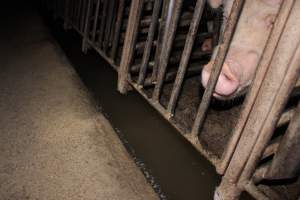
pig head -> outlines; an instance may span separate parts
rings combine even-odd
[[[220,75],[213,95],[219,99],[231,99],[237,96],[244,94],[247,88],[252,83],[257,66],[262,54],[281,4],[281,0],[246,0],[240,17],[230,46]],[[216,8],[223,5],[224,9],[224,17],[223,28],[225,25],[228,17],[234,0],[209,0],[211,7]],[[215,57],[213,55],[211,61],[202,69],[202,85],[206,87],[211,73]],[[218,48],[216,47],[214,54],[215,56]]]

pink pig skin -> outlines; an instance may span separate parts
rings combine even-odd
[[[244,93],[246,89],[251,83],[255,73],[257,65],[267,41],[270,32],[279,10],[282,0],[246,0],[237,27],[220,75],[214,93],[214,97],[221,99],[231,99]],[[233,0],[209,0],[210,5],[214,8],[216,8],[222,4],[224,4],[224,24],[226,24],[226,20],[229,15],[233,2]],[[212,66],[214,61],[214,56],[211,61],[202,69],[202,85],[206,88],[209,77],[212,70]],[[215,51],[217,51],[217,47]]]

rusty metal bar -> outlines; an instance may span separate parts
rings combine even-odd
[[[267,172],[266,176],[270,179],[285,179],[292,178],[296,177],[300,175],[300,102],[291,121],[288,128],[281,141],[277,151],[274,157],[271,165]]]
[[[131,4],[128,27],[126,33],[124,45],[122,55],[121,62],[118,75],[118,88],[119,92],[123,94],[127,92],[128,88],[128,82],[129,70],[134,52],[134,48],[136,43],[138,28],[143,6],[143,0],[133,0]]]
[[[219,47],[216,58],[213,64],[213,68],[212,73],[210,76],[209,80],[200,104],[192,130],[192,135],[195,137],[196,141],[199,134],[199,130],[202,128],[205,118],[211,99],[212,94],[214,90],[224,62],[228,51],[233,34],[239,18],[245,0],[235,0],[233,3],[232,10],[228,19],[224,33],[220,41]]]
[[[300,41],[299,37],[300,33],[300,28],[295,32],[295,26],[300,23],[300,18],[299,14],[296,14],[300,8],[300,3],[295,2],[290,18],[287,23],[286,28],[279,45],[277,48],[277,51],[270,66],[272,67],[268,73],[266,78],[272,75],[277,76],[275,68],[282,68],[277,71],[286,72],[283,80],[274,99],[273,104],[265,121],[263,126],[260,131],[260,134],[258,138],[241,176],[241,181],[249,178],[251,172],[255,166],[255,164],[260,157],[265,145],[270,139],[274,130],[279,119],[279,113],[282,113],[288,97],[297,81],[300,74]],[[271,79],[273,83],[280,80],[276,77]],[[265,87],[269,87],[268,85],[269,83],[267,78],[265,81]],[[286,64],[288,66],[286,70],[283,70]],[[270,96],[268,96],[268,101],[270,101]],[[265,102],[264,107],[268,106]],[[264,84],[261,89],[264,90]],[[268,95],[265,91],[264,95]],[[272,90],[271,92],[274,94]]]
[[[273,56],[275,50],[284,28],[295,0],[287,0],[283,2],[280,11],[273,27],[265,49],[257,68],[258,68],[250,90],[244,103],[244,107],[241,113],[234,129],[233,134],[228,143],[223,154],[221,159],[221,163],[217,167],[218,173],[223,174],[225,171],[231,159],[241,135],[250,112],[254,103],[256,99],[257,94],[262,84],[264,78],[268,69]]]
[[[247,191],[250,195],[256,199],[263,200],[269,200],[269,199],[264,193],[259,190],[258,189],[252,182],[247,183],[244,187],[245,191]]]
[[[169,6],[168,9],[168,13],[164,30],[164,34],[162,44],[162,49],[158,65],[158,77],[152,97],[153,100],[158,102],[164,79],[168,63],[169,57],[171,52],[173,41],[175,37],[177,27],[183,1],[181,0],[170,0]]]
[[[241,191],[236,191],[235,187],[239,188],[247,183],[251,178],[267,144],[271,138],[278,122],[280,114],[282,113],[288,99],[287,97],[290,95],[300,75],[300,29],[298,25],[300,22],[300,16],[298,11],[300,8],[300,1],[296,1],[290,13],[290,15],[275,51],[267,73],[257,95],[257,97],[243,131],[243,133],[231,160],[219,189],[224,193],[228,192],[231,193],[233,191],[228,191],[228,185],[231,185],[235,193],[239,194]]]
[[[158,22],[161,5],[162,1],[160,0],[155,0],[151,22],[148,35],[145,46],[145,48],[144,52],[140,69],[140,71],[137,83],[138,85],[142,85],[145,79],[147,67],[148,65],[151,51],[154,38],[154,34],[155,34]]]
[[[158,32],[157,45],[155,55],[155,64],[152,71],[152,82],[156,82],[157,75],[158,71],[158,67],[161,53],[161,47],[164,33],[164,29],[168,13],[169,12],[167,12],[170,0],[164,0],[163,3],[162,13],[161,16],[162,16],[159,21],[159,28]]]
[[[118,9],[117,13],[118,12],[115,25],[115,31],[112,43],[112,47],[110,56],[113,60],[115,59],[118,46],[119,42],[121,27],[122,23],[122,19],[125,5],[125,0],[120,0],[119,3]]]
[[[178,98],[182,85],[183,81],[190,58],[195,40],[198,29],[203,12],[205,4],[205,0],[198,0],[196,4],[193,17],[190,26],[188,34],[186,40],[179,67],[171,95],[168,105],[167,110],[170,113],[171,117],[174,113]]]

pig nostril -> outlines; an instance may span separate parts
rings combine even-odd
[[[215,88],[215,92],[214,96],[218,97],[219,96],[229,96],[233,94],[238,88],[239,84],[239,81],[229,74],[227,74],[222,71],[218,79],[217,84]],[[212,73],[205,68],[202,70],[201,79],[201,80],[203,87],[207,88],[207,85],[211,74]]]
[[[221,75],[220,75],[215,89],[215,93],[220,96],[229,96],[233,94],[234,94],[235,90],[236,92],[239,86],[239,81],[237,79],[233,79],[231,76],[227,76],[225,73],[221,73]]]

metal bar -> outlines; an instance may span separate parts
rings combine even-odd
[[[213,64],[213,68],[206,88],[201,101],[192,130],[192,134],[196,140],[199,134],[199,130],[202,128],[205,118],[211,99],[212,94],[214,90],[224,62],[230,45],[231,40],[241,12],[245,0],[235,0],[233,3],[232,10],[228,19],[224,33],[224,35],[222,35],[221,42],[219,46],[219,50],[218,50],[216,58]]]
[[[87,17],[87,10],[88,2],[86,1],[84,1],[82,7],[81,15],[80,28],[81,31],[84,32],[85,24],[85,20],[86,22],[85,18]],[[89,17],[88,20],[89,22]]]
[[[139,76],[137,83],[138,85],[142,85],[145,79],[147,67],[148,65],[151,51],[154,38],[154,34],[155,34],[158,22],[161,5],[162,1],[160,0],[155,0],[152,17],[148,35],[142,60]]]
[[[100,0],[97,0],[96,8],[94,18],[94,20],[92,32],[92,37],[91,41],[94,42],[95,42],[96,36],[97,27],[99,16],[100,4]]]
[[[274,157],[271,165],[266,175],[269,179],[283,179],[294,178],[300,175],[300,103],[299,103],[295,112],[295,114],[292,119],[285,134],[284,134],[277,151]]]
[[[241,135],[253,105],[256,99],[257,94],[262,84],[264,78],[268,69],[279,40],[280,38],[293,5],[295,0],[287,0],[283,2],[280,11],[273,27],[265,49],[261,59],[258,65],[256,74],[249,92],[246,98],[244,103],[244,107],[241,113],[234,129],[233,134],[228,143],[223,154],[221,159],[221,163],[217,167],[218,173],[223,174],[225,171],[231,159]]]
[[[157,45],[155,55],[155,64],[152,71],[152,82],[155,82],[157,77],[158,69],[158,65],[160,58],[161,52],[161,48],[164,32],[165,29],[164,29],[168,13],[169,12],[167,12],[170,0],[164,0],[162,11],[162,17],[159,21],[159,28],[157,41]]]
[[[182,6],[183,0],[170,0],[166,22],[163,39],[162,44],[162,49],[158,65],[158,78],[157,83],[155,86],[152,97],[153,100],[158,102],[164,79],[168,63],[169,57],[171,52],[173,41],[175,37],[177,27]]]
[[[119,42],[121,27],[122,23],[122,19],[125,5],[125,0],[121,0],[119,1],[118,12],[117,17],[115,25],[115,31],[113,39],[111,52],[110,55],[111,59],[115,60],[117,49]]]
[[[107,52],[108,56],[110,56],[111,48],[112,48],[112,44],[114,36],[115,30],[116,26],[115,28],[116,22],[119,2],[118,0],[114,0],[115,2],[113,9],[113,13],[112,20],[111,28],[109,38],[108,44],[110,51],[108,54]]]
[[[196,4],[193,17],[190,26],[188,34],[186,40],[179,67],[171,95],[168,105],[167,110],[170,113],[171,117],[174,113],[175,107],[176,106],[180,90],[181,90],[183,81],[190,58],[195,40],[198,29],[203,12],[205,4],[205,0],[198,0]]]
[[[108,0],[104,0],[103,3],[103,8],[101,18],[100,27],[98,40],[97,40],[101,48],[102,46],[102,42],[104,34],[106,18],[108,5]]]
[[[118,70],[118,66],[116,65],[115,64],[113,60],[111,59],[105,54],[104,53],[99,47],[97,44],[89,40],[86,41],[88,42],[90,46],[92,46],[97,53],[99,53],[100,56],[108,63],[113,67],[113,69],[117,71]]]
[[[199,59],[203,57],[203,56],[207,56],[211,54],[211,52],[210,51],[206,52],[202,51],[194,51],[196,52],[192,52],[190,59]],[[180,61],[181,55],[181,54],[176,52],[174,55],[170,56],[169,60],[169,64],[172,65],[176,64]],[[131,68],[131,71],[136,71],[140,69],[140,65],[138,63],[137,65],[133,65]],[[150,61],[148,64],[148,69],[152,69],[153,70],[155,64],[154,61]],[[176,66],[169,66],[172,67],[178,67]],[[203,63],[198,63],[201,64]]]
[[[144,1],[142,0],[133,0],[131,4],[131,8],[130,10],[128,27],[126,32],[125,41],[124,43],[122,55],[121,62],[118,75],[118,88],[119,92],[123,94],[127,92],[128,88],[128,82],[129,70],[132,60],[132,58],[134,53],[137,36],[138,29],[142,11]]]
[[[108,10],[108,14],[106,22],[106,27],[104,39],[103,46],[103,51],[106,52],[107,52],[108,47],[109,43],[109,39],[110,37],[111,31],[113,20],[113,13],[115,5],[115,0],[110,0],[109,3]]]
[[[89,36],[90,24],[90,18],[91,12],[92,0],[88,0],[87,7],[87,11],[85,21],[84,33],[83,33],[82,50],[85,54],[87,50],[87,40]]]
[[[193,66],[189,67],[189,69],[187,69],[186,76],[187,78],[190,77],[201,74],[201,71],[203,67],[204,66],[198,63]],[[166,73],[165,80],[165,82],[173,82],[175,80],[177,73],[176,71],[173,71]],[[153,83],[151,77],[147,78],[146,78],[144,83],[144,87],[151,86],[149,85],[153,85],[156,83]]]
[[[184,47],[185,43],[186,35],[184,34],[177,34],[173,42],[173,47],[175,48],[179,48]],[[202,34],[196,35],[195,41],[195,45],[203,41],[213,35],[210,33],[200,33]],[[142,41],[137,43],[136,48],[137,53],[143,53],[145,48],[146,42]],[[156,47],[158,43],[156,39],[152,44],[153,47]],[[179,60],[180,62],[180,59]]]
[[[190,12],[184,12],[186,13],[182,13],[178,26],[181,27],[185,27],[190,25],[190,22],[192,18],[192,13]],[[151,22],[152,16],[145,16],[140,22],[140,26],[141,28],[145,28],[149,27],[152,21]],[[126,25],[125,23],[122,27],[123,30],[126,29]],[[163,0],[165,1],[160,0],[164,3],[162,4],[167,4],[168,1]]]
[[[269,200],[269,199],[264,193],[259,190],[258,189],[252,182],[248,183],[244,186],[245,191],[247,191],[250,195],[256,199],[263,200]]]
[[[278,122],[280,114],[282,113],[287,101],[300,74],[300,29],[297,25],[300,21],[300,16],[298,12],[300,8],[300,1],[295,1],[295,3],[292,10],[274,54],[267,73],[261,86],[245,127],[241,138],[221,183],[223,191],[228,192],[228,185],[244,185],[250,180],[255,170],[257,164],[261,157],[264,150],[271,138]]]

